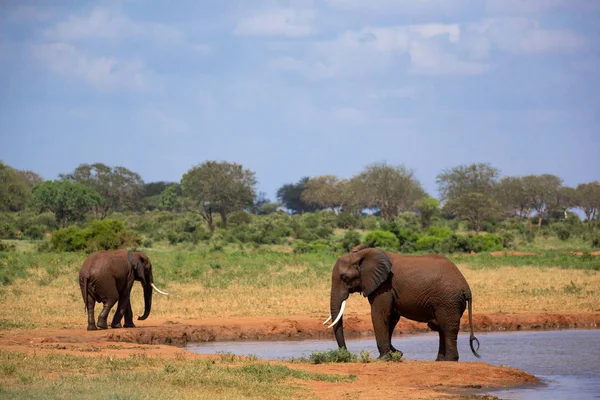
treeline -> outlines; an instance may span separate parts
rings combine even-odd
[[[218,228],[228,230],[232,216],[239,227],[240,215],[269,215],[282,212],[297,215],[329,210],[339,221],[356,221],[351,224],[344,222],[328,224],[334,229],[338,227],[364,228],[360,221],[371,214],[383,224],[390,224],[408,212],[420,220],[420,230],[426,233],[434,221],[461,222],[467,230],[492,232],[501,222],[517,219],[525,222],[529,232],[553,221],[579,220],[578,216],[568,210],[579,209],[585,215],[584,223],[593,229],[599,219],[600,197],[600,182],[595,181],[568,188],[559,177],[550,174],[501,177],[498,169],[484,163],[462,165],[442,171],[436,178],[441,201],[425,192],[411,169],[379,162],[366,166],[360,173],[346,180],[332,175],[318,176],[284,184],[277,191],[277,202],[256,191],[256,177],[254,172],[236,163],[207,161],[189,169],[178,182],[144,182],[139,174],[121,166],[111,167],[101,163],[80,165],[72,172],[59,175],[59,179],[45,181],[35,172],[15,169],[0,162],[0,238],[13,238],[20,235],[38,239],[47,232],[92,220],[102,220],[110,216],[131,213],[139,215],[149,212],[194,215],[204,221],[209,237]],[[174,236],[186,234],[186,227],[172,228],[170,241],[177,242]],[[322,238],[328,235],[315,235]]]

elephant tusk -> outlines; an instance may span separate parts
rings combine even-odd
[[[332,317],[331,314],[325,322],[323,322],[323,326],[324,325],[330,320],[331,320]]]
[[[341,308],[339,313],[338,314],[338,315],[332,324],[327,327],[330,328],[336,324],[341,318],[345,308],[346,302],[346,300],[344,300],[341,305]]]
[[[151,282],[151,287],[159,293],[163,295],[167,295],[169,294],[160,290],[152,283]]]

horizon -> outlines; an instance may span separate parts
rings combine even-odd
[[[157,181],[178,182],[188,169],[207,160],[237,162],[256,173],[257,189],[275,202],[277,188],[305,177],[330,174],[347,179],[375,161],[411,168],[429,196],[439,198],[435,177],[445,169],[478,162],[490,163],[504,176],[554,174],[570,186],[600,180],[599,94],[593,85],[600,62],[600,4],[578,0],[492,0],[372,1],[362,6],[357,0],[289,1],[259,1],[250,7],[239,0],[213,4],[206,1],[184,2],[175,10],[162,1],[112,0],[101,5],[73,5],[60,1],[46,7],[11,0],[0,5],[0,85],[5,88],[0,95],[0,159],[13,168],[32,170],[48,180],[73,171],[79,164],[100,162],[112,166],[120,165],[140,174],[146,183]]]

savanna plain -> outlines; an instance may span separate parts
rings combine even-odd
[[[481,344],[481,362],[437,363],[431,360],[386,362],[364,356],[337,354],[337,362],[319,362],[314,354],[302,360],[270,361],[224,353],[213,355],[196,354],[183,350],[180,345],[196,341],[313,339],[331,339],[331,349],[337,348],[334,337],[322,322],[328,317],[331,271],[338,255],[327,252],[297,253],[283,246],[227,246],[217,249],[201,244],[194,247],[170,245],[142,249],[152,260],[155,283],[170,296],[154,296],[151,316],[133,328],[86,332],[86,316],[77,278],[85,252],[36,252],[34,243],[16,241],[16,251],[0,252],[0,398],[87,398],[91,399],[158,398],[380,398],[402,396],[406,398],[476,398],[467,391],[473,388],[495,388],[538,383],[537,378],[524,371],[485,363],[485,340]],[[529,251],[449,255],[469,282],[473,295],[473,318],[475,333],[483,331],[578,328],[597,328],[600,323],[600,258],[592,252],[574,253],[566,244],[561,248],[541,238]],[[348,299],[344,321],[347,338],[372,336],[369,303],[356,293]],[[401,319],[394,335],[428,330],[427,325]],[[131,295],[134,314],[143,311],[142,287],[136,284]],[[469,330],[465,312],[460,331]],[[458,343],[461,354],[469,351],[466,343]]]

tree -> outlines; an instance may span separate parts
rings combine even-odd
[[[110,167],[101,163],[93,164],[81,164],[75,169],[73,173],[60,175],[61,179],[81,184],[99,193],[103,200],[95,209],[97,216],[101,219],[105,218],[110,211],[136,211],[140,209],[144,192],[144,183],[140,175],[122,166]]]
[[[445,170],[437,176],[436,182],[443,200],[453,200],[467,193],[478,193],[491,195],[495,184],[499,175],[499,170],[486,163],[474,163],[469,165],[460,165],[449,170]]]
[[[523,183],[526,195],[527,203],[534,211],[535,209],[538,219],[538,228],[540,228],[543,220],[549,211],[560,205],[560,193],[562,186],[562,179],[556,176],[549,174],[544,174],[542,175],[530,175],[523,177]]]
[[[54,213],[57,222],[62,228],[73,222],[84,221],[87,213],[91,211],[93,207],[100,203],[102,200],[99,194],[83,185],[66,181],[46,181],[36,185],[33,189],[34,203],[40,212],[49,211]]]
[[[304,190],[301,195],[301,200],[308,204],[313,204],[323,209],[329,208],[333,210],[338,214],[343,209],[345,201],[344,192],[347,181],[345,180],[340,180],[334,175],[324,175],[309,179]]]
[[[180,191],[179,188],[180,185],[176,184],[168,185],[160,195],[160,201],[159,206],[161,210],[165,210],[170,211],[178,210],[181,206],[180,198],[178,192]]]
[[[214,232],[214,213],[220,213],[224,227],[227,228],[227,215],[235,211],[240,211],[252,205],[255,198],[255,189],[256,181],[254,172],[243,168],[241,164],[224,162],[208,161],[192,168],[181,179],[182,192],[185,198],[184,204],[187,209],[201,215],[207,223],[211,232]]]
[[[382,218],[387,221],[393,220],[401,211],[409,210],[414,205],[415,201],[425,195],[420,183],[414,176],[414,172],[406,168],[402,165],[396,166],[392,166],[385,163],[374,163],[369,165],[359,174],[357,179],[354,183],[359,191],[357,195],[366,203],[368,207],[379,208]]]
[[[492,198],[489,195],[475,192],[467,193],[448,201],[444,204],[444,208],[453,214],[460,218],[469,221],[472,225],[477,235],[481,230],[481,223],[487,218],[493,216],[498,212],[500,205]]]
[[[414,207],[419,212],[423,229],[426,230],[429,228],[432,218],[440,214],[440,201],[435,198],[426,196],[416,201]]]
[[[0,161],[0,211],[19,211],[25,208],[26,205],[31,198],[31,188],[23,177],[22,172],[19,171],[7,165]]]
[[[272,213],[276,211],[283,204],[278,202],[271,202],[271,200],[266,197],[266,193],[262,192],[259,192],[255,200],[249,210],[250,213],[257,215],[267,215]]]
[[[305,212],[310,212],[317,211],[319,207],[313,204],[307,204],[301,197],[309,180],[309,177],[302,177],[296,184],[290,183],[284,185],[277,190],[277,199],[284,204],[287,209],[297,214],[302,214]]]
[[[589,183],[579,184],[575,189],[573,205],[583,211],[588,222],[594,220],[598,215],[598,211],[600,208],[600,181],[594,181]]]

